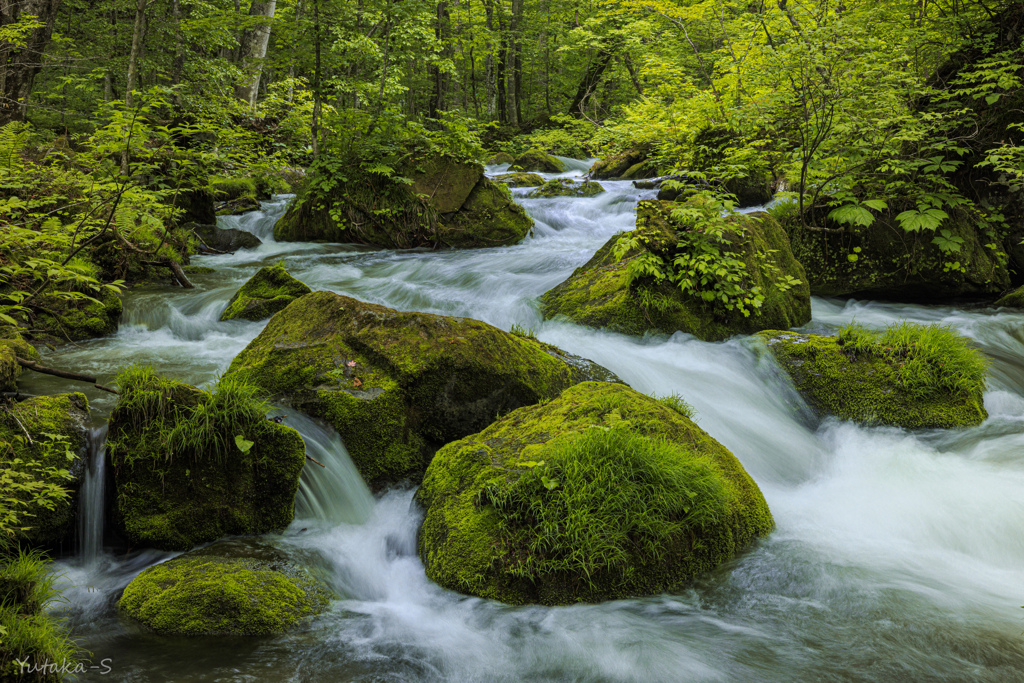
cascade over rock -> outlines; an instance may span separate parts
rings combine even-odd
[[[572,384],[593,379],[616,380],[606,369],[528,337],[514,335],[477,320],[395,310],[324,291],[305,295],[272,317],[266,328],[232,361],[226,376],[240,375],[264,388],[270,394],[286,397],[296,408],[327,421],[337,430],[357,467],[371,486],[378,487],[405,479],[419,479],[438,446],[483,429],[502,413],[553,397]]]
[[[291,276],[282,264],[261,267],[232,297],[219,320],[243,319],[253,321],[264,320],[285,307],[294,300],[312,291],[308,286]]]

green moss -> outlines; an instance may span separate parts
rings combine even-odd
[[[305,459],[304,442],[294,429],[266,420],[267,406],[256,399],[255,388],[231,378],[222,379],[212,394],[159,376],[144,368],[131,368],[117,378],[122,393],[110,419],[107,447],[116,487],[114,518],[132,545],[181,551],[228,535],[265,533],[285,528],[293,518],[294,500]],[[244,452],[236,436],[253,444]]]
[[[512,164],[516,162],[513,156],[505,152],[499,152],[487,159],[486,164],[489,165]]]
[[[1024,287],[1019,287],[996,300],[994,304],[995,306],[1016,308],[1024,308]]]
[[[529,193],[528,197],[537,198],[563,196],[574,197],[590,197],[605,192],[604,188],[598,183],[589,181],[581,182],[576,182],[570,179],[553,179]]]
[[[457,248],[469,248],[499,246],[517,243],[529,235],[533,227],[533,221],[521,206],[512,201],[506,188],[483,178],[475,187],[460,210],[449,219],[444,220],[437,233],[437,244]]]
[[[751,283],[761,288],[766,297],[760,309],[748,317],[736,311],[726,312],[713,307],[699,297],[688,295],[668,281],[657,282],[650,278],[634,278],[629,267],[645,250],[671,261],[679,244],[669,202],[643,201],[637,207],[637,235],[642,246],[625,255],[621,261],[615,260],[614,249],[621,236],[612,237],[588,263],[577,269],[567,280],[541,296],[542,311],[546,319],[563,316],[579,324],[635,335],[651,332],[673,333],[680,330],[707,341],[721,340],[736,334],[751,333],[762,329],[795,327],[810,321],[810,297],[803,270],[792,254],[785,232],[771,217],[763,213],[736,216],[732,245],[751,276]],[[787,291],[774,284],[778,273],[792,277],[800,282]]]
[[[595,180],[606,180],[619,179],[632,168],[645,161],[647,156],[641,149],[631,149],[619,154],[600,159],[589,169],[588,176]]]
[[[538,149],[533,149],[519,155],[512,164],[519,170],[525,172],[536,172],[561,173],[566,171],[566,167],[562,161],[542,150]]]
[[[676,410],[618,384],[584,383],[568,389],[551,402],[514,411],[480,433],[445,446],[431,462],[417,497],[426,510],[418,547],[429,577],[446,588],[510,603],[565,604],[651,594],[680,587],[699,574],[710,571],[773,528],[773,520],[761,492],[733,455]]]
[[[501,413],[556,396],[563,388],[601,373],[541,342],[509,334],[480,321],[418,313],[401,312],[327,292],[314,292],[296,301],[271,319],[264,331],[233,360],[227,375],[242,374],[272,394],[286,396],[301,410],[328,420],[340,433],[356,465],[370,484],[377,487],[406,478],[418,479],[436,447],[484,428]]]
[[[8,410],[0,411],[0,466],[23,472],[34,472],[34,477],[64,490],[66,495],[49,508],[30,499],[26,493],[16,495],[25,504],[18,507],[27,530],[16,533],[16,539],[35,546],[52,546],[64,539],[72,529],[77,503],[75,496],[85,464],[89,434],[85,427],[89,414],[88,400],[81,392],[33,398],[12,404]],[[58,475],[60,469],[71,472],[71,480]],[[27,443],[22,428],[31,436],[32,444]],[[19,459],[21,463],[13,464],[14,459]]]
[[[256,321],[266,319],[285,307],[294,300],[312,291],[308,286],[291,276],[281,264],[263,267],[234,294],[220,317],[222,321],[236,319]]]
[[[301,619],[324,611],[328,603],[328,592],[305,571],[287,561],[264,552],[255,557],[239,557],[233,552],[226,556],[219,554],[221,543],[216,545],[186,554],[147,569],[129,583],[119,602],[119,608],[125,614],[159,633],[190,636],[207,635],[266,635],[282,632],[292,627]]]
[[[244,196],[218,206],[217,212],[217,216],[239,215],[253,211],[260,210],[261,206],[259,201],[252,197]]]
[[[44,557],[37,552],[20,552],[6,557],[0,555],[0,635],[0,680],[11,683],[34,682],[56,683],[62,678],[54,672],[22,672],[19,661],[68,663],[70,669],[85,655],[70,639],[69,633],[43,610],[58,595],[53,586],[54,576],[50,573]]]
[[[247,177],[234,177],[228,178],[220,177],[218,178],[211,178],[210,185],[215,201],[220,202],[232,201],[247,196],[255,199],[258,194],[258,189],[256,183],[253,178]]]
[[[59,343],[69,341],[77,341],[114,334],[117,330],[123,307],[119,294],[105,288],[103,291],[90,294],[96,301],[81,299],[68,300],[56,295],[45,295],[39,298],[39,313],[36,317],[31,334],[34,339]]]
[[[880,346],[876,352],[865,352],[864,347],[843,342],[842,338],[766,330],[759,335],[767,342],[768,348],[793,380],[797,388],[817,411],[865,424],[897,425],[908,428],[953,428],[979,425],[987,416],[983,403],[983,381],[962,390],[951,390],[938,380],[924,391],[918,382],[908,380],[904,366],[913,361],[907,357],[914,352],[891,353],[892,347]],[[963,353],[979,354],[964,347]]]
[[[505,184],[511,187],[539,187],[545,183],[544,179],[540,176],[534,173],[506,173],[506,174],[495,176],[492,181]]]

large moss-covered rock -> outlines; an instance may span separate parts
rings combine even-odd
[[[293,302],[272,318],[261,334],[232,361],[227,374],[245,376],[274,395],[286,396],[299,409],[330,422],[341,436],[353,460],[369,484],[378,487],[407,478],[418,480],[437,447],[482,429],[502,413],[555,396],[564,388],[586,379],[614,378],[602,368],[533,339],[512,335],[480,321],[412,312],[401,312],[328,292],[315,292]]]
[[[215,225],[207,225],[189,224],[182,227],[189,230],[207,247],[216,251],[232,253],[243,248],[256,248],[262,244],[262,240],[253,234],[242,230],[222,228]]]
[[[291,276],[281,264],[271,266],[264,266],[233,295],[220,317],[222,321],[236,319],[255,321],[266,319],[296,299],[312,291],[308,286]]]
[[[329,603],[330,592],[306,570],[290,560],[287,554],[267,544],[254,542],[224,541],[177,557],[143,571],[127,585],[118,605],[122,613],[161,634],[193,636],[212,635],[267,635],[283,632],[294,626],[302,619],[324,611]]]
[[[785,222],[794,254],[804,266],[813,294],[823,296],[850,296],[901,301],[932,301],[966,297],[994,297],[1006,290],[1010,284],[1005,255],[995,241],[984,233],[966,210],[949,210],[950,217],[942,225],[942,229],[950,231],[950,239],[960,240],[960,250],[954,254],[944,254],[933,241],[933,233],[908,233],[888,214],[877,216],[872,226],[848,230],[829,224],[830,231],[802,228],[797,216]]]
[[[17,381],[22,371],[21,365],[17,362],[17,358],[38,362],[40,358],[39,354],[34,347],[23,339],[18,329],[12,325],[0,326],[0,392],[12,392],[17,390]]]
[[[988,416],[983,404],[983,385],[979,384],[966,391],[954,391],[938,386],[931,392],[912,391],[898,374],[899,366],[906,360],[890,355],[859,352],[838,337],[795,333],[771,330],[760,333],[770,351],[811,406],[820,412],[865,424],[895,425],[910,428],[948,428],[973,426],[981,423]]]
[[[533,223],[523,209],[513,202],[508,190],[484,177],[481,165],[438,156],[406,160],[399,171],[413,182],[408,185],[354,168],[343,170],[346,180],[338,182],[327,198],[307,193],[298,199],[274,227],[274,237],[280,241],[320,241],[367,244],[388,248],[442,247],[469,248],[498,246],[518,243],[530,233]]]
[[[233,200],[218,203],[216,209],[217,216],[234,216],[260,210],[261,206],[259,201],[253,197],[244,196]]]
[[[565,604],[653,594],[678,588],[698,575],[714,569],[773,528],[773,519],[761,492],[735,457],[675,408],[618,384],[585,383],[569,388],[553,401],[516,410],[481,432],[444,446],[431,462],[417,497],[426,510],[418,546],[428,577],[448,589],[508,603]]]
[[[609,180],[624,179],[632,171],[633,175],[629,179],[656,176],[652,166],[650,175],[639,172],[646,164],[648,155],[646,151],[638,148],[633,148],[621,153],[602,158],[595,162],[588,171],[588,177],[594,180]]]
[[[568,197],[590,197],[605,192],[604,188],[598,183],[589,181],[581,182],[576,182],[570,179],[555,179],[545,183],[529,193],[528,198],[539,198],[563,196]]]
[[[519,173],[507,173],[493,177],[494,182],[498,182],[513,187],[539,187],[545,183],[544,179],[540,175],[533,173],[517,172]]]
[[[51,509],[32,501],[26,493],[15,494],[18,499],[27,502],[20,520],[30,529],[16,534],[16,539],[35,546],[50,547],[65,539],[73,529],[77,500],[76,495],[84,475],[88,453],[89,433],[86,426],[89,416],[88,401],[82,393],[37,397],[11,404],[4,410],[0,410],[0,466],[8,466],[16,458],[23,462],[12,466],[14,470],[30,473],[32,477],[63,488],[69,497],[55,503]],[[70,480],[56,475],[57,470],[66,470],[71,476]],[[31,445],[25,437],[25,431],[30,436]],[[0,346],[0,354],[8,347]]]
[[[515,159],[511,154],[504,152],[498,152],[487,159],[486,164],[489,165],[514,164]]]
[[[510,167],[518,171],[529,172],[561,173],[566,171],[565,164],[557,158],[540,149],[532,149],[517,156]]]
[[[1020,287],[1005,294],[995,301],[994,305],[996,306],[1018,308],[1024,308],[1024,287]]]
[[[107,446],[115,484],[114,519],[131,545],[181,551],[228,535],[265,533],[285,528],[292,521],[298,481],[305,461],[305,445],[296,430],[266,419],[262,411],[252,406],[251,395],[222,380],[214,395],[182,383],[145,373],[131,380],[119,379],[121,394],[110,419]]]
[[[540,297],[545,318],[563,316],[578,324],[609,329],[627,334],[640,335],[646,332],[672,333],[682,331],[707,341],[721,340],[736,334],[752,333],[758,330],[798,326],[810,321],[810,298],[803,269],[793,256],[785,233],[774,219],[764,213],[737,215],[732,220],[735,227],[728,235],[731,250],[745,264],[749,286],[759,286],[765,297],[760,308],[748,316],[712,305],[699,296],[684,293],[668,280],[658,283],[646,277],[633,277],[630,265],[646,253],[655,254],[670,264],[680,250],[679,228],[671,215],[673,203],[642,200],[638,205],[636,233],[614,236],[584,265],[579,268],[565,281]],[[618,260],[614,253],[618,239],[638,237],[637,246]],[[798,283],[790,286],[778,282],[786,276]]]
[[[38,298],[40,308],[35,320],[31,334],[34,339],[50,343],[74,342],[113,334],[117,331],[123,306],[120,296],[115,292],[105,288],[98,292],[90,292],[89,295],[94,301],[83,298],[69,299],[56,295],[45,295]]]
[[[216,222],[216,215],[214,193],[207,188],[188,190],[177,193],[173,198],[171,205],[180,210],[175,220],[179,226],[189,223],[206,224],[212,224]]]

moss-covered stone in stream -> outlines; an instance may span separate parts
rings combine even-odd
[[[562,196],[571,197],[591,197],[604,192],[604,188],[598,183],[589,181],[577,182],[570,179],[552,179],[529,193],[528,198],[538,198]]]
[[[12,466],[14,470],[28,472],[35,478],[64,489],[68,494],[66,498],[55,503],[51,509],[31,500],[28,494],[18,493],[16,497],[26,503],[22,519],[29,530],[16,533],[15,539],[34,546],[51,547],[65,539],[73,529],[77,502],[76,495],[85,471],[88,448],[88,432],[86,425],[89,415],[88,401],[81,392],[32,398],[11,404],[4,410],[0,410],[0,460],[8,463],[20,458],[21,464]],[[59,470],[65,470],[71,475],[70,479],[57,476]],[[31,438],[31,445],[25,437],[26,430]]]
[[[736,458],[684,415],[664,403],[617,384],[585,383],[569,388],[553,401],[516,410],[481,432],[444,446],[431,462],[416,498],[427,509],[417,543],[428,577],[448,589],[512,604],[537,603],[556,605],[655,594],[681,587],[698,575],[712,570],[773,529],[773,519],[760,490]],[[620,440],[636,449],[629,453],[616,449]]]
[[[287,397],[297,408],[330,422],[341,436],[356,466],[370,485],[378,487],[408,478],[418,480],[437,447],[483,428],[504,412],[556,396],[563,388],[587,379],[615,379],[607,370],[533,339],[512,335],[480,321],[412,312],[401,312],[327,292],[315,292],[298,299],[273,317],[258,337],[232,361],[226,376],[240,375],[263,387],[268,393]]]
[[[759,334],[765,341],[770,351],[811,406],[821,413],[870,425],[894,425],[910,428],[952,428],[978,425],[988,417],[983,402],[983,385],[978,385],[967,391],[953,391],[940,387],[925,395],[910,391],[897,375],[899,361],[886,354],[857,353],[835,336],[825,336],[770,330]]]
[[[614,249],[621,235],[614,236],[584,265],[579,268],[566,280],[540,297],[545,318],[565,317],[579,324],[635,335],[651,332],[673,333],[680,330],[706,341],[722,340],[736,334],[748,334],[759,330],[799,326],[810,320],[810,298],[803,269],[793,256],[785,233],[774,219],[764,213],[738,215],[733,220],[736,228],[731,234],[731,246],[745,265],[750,284],[758,286],[766,297],[760,308],[748,317],[737,311],[724,311],[709,304],[700,297],[686,294],[668,280],[658,283],[648,278],[634,277],[629,267],[645,250],[671,262],[680,247],[670,202],[642,201],[637,206],[637,234],[641,246],[619,260],[615,258]],[[778,278],[787,276],[799,282],[788,288],[778,286]]]
[[[501,183],[513,187],[539,187],[545,183],[543,177],[535,173],[507,173],[493,177],[493,182]]]
[[[281,264],[271,266],[264,266],[233,295],[220,317],[222,321],[237,319],[256,321],[266,319],[286,306],[292,301],[312,291],[308,286],[291,276]]]
[[[104,287],[100,292],[93,292],[88,295],[97,301],[82,299],[69,299],[56,295],[44,295],[39,298],[39,309],[29,333],[35,340],[54,343],[73,342],[114,334],[117,330],[123,307],[119,294]]]
[[[210,189],[214,197],[215,202],[220,203],[235,200],[246,196],[256,199],[258,195],[258,191],[256,183],[254,179],[249,177],[219,177],[210,179]]]
[[[630,170],[643,165],[647,158],[647,152],[638,148],[633,148],[621,153],[602,158],[595,162],[588,171],[588,177],[595,180],[611,180],[620,179]]]
[[[534,172],[561,173],[566,171],[565,165],[561,160],[542,150],[538,149],[532,149],[517,156],[509,169],[524,172]]]
[[[498,152],[487,159],[486,164],[489,165],[512,164],[516,161],[512,155],[505,152]]]
[[[121,394],[110,419],[107,446],[115,484],[114,519],[131,545],[179,551],[229,535],[267,533],[285,528],[292,521],[298,481],[305,461],[305,445],[296,430],[265,419],[266,411],[246,384],[222,379],[212,394],[156,375],[146,369],[134,369],[118,378]]]
[[[220,543],[190,552],[145,570],[128,584],[118,604],[122,613],[161,634],[193,636],[210,635],[270,635],[288,630],[304,618],[323,612],[327,607],[330,595],[326,587],[303,568],[290,561],[285,554],[267,545],[234,541]]]
[[[38,351],[30,344],[24,340],[16,327],[10,325],[0,326],[0,392],[12,392],[17,390],[17,381],[22,371],[21,365],[17,362],[18,358],[38,362],[40,358]]]
[[[995,306],[1016,308],[1024,308],[1024,287],[1020,287],[1005,294],[993,303]]]
[[[406,184],[355,168],[344,168],[345,179],[337,181],[325,197],[309,193],[297,199],[274,227],[274,237],[280,241],[319,241],[366,244],[388,248],[442,247],[471,248],[499,246],[518,243],[530,233],[534,222],[513,200],[506,188],[485,178],[480,165],[440,156],[421,157],[404,160],[400,173],[413,182]]]

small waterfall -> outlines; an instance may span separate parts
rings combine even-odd
[[[103,538],[105,499],[106,457],[105,446],[107,427],[105,425],[91,431],[89,439],[89,459],[79,499],[78,534],[81,558],[85,565],[93,565],[98,559],[102,548]]]
[[[329,525],[346,524],[361,524],[369,518],[374,506],[374,499],[348,454],[338,434],[332,428],[301,414],[290,414],[285,423],[299,431],[305,441],[307,454],[325,467],[308,462],[303,471],[296,499],[296,519],[324,522]]]

